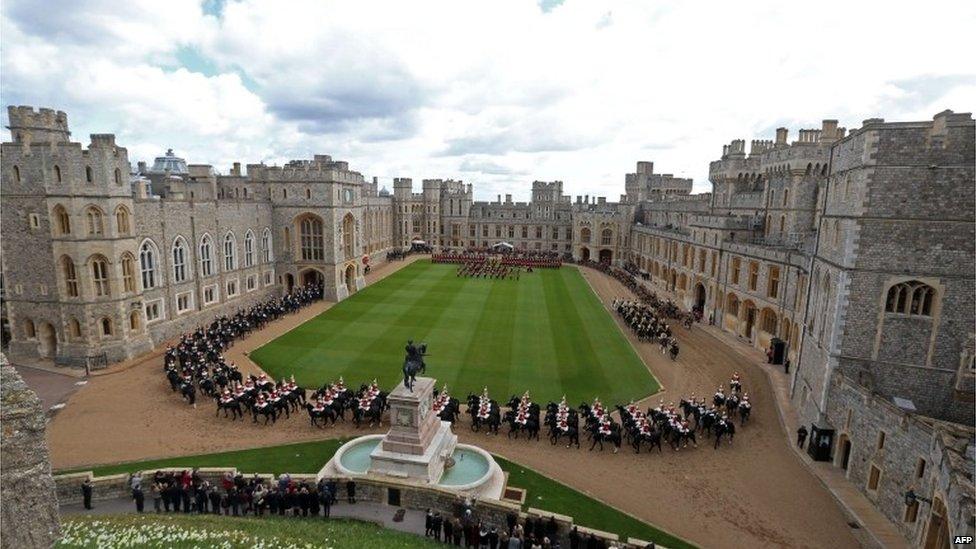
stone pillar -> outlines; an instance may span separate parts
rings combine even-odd
[[[37,395],[25,384],[15,369],[7,364],[6,358],[0,355],[0,389],[2,436],[0,455],[3,465],[0,475],[0,513],[4,529],[0,544],[1,548],[50,547],[58,537],[60,524],[56,488],[52,476],[48,449],[45,439],[46,418]]]

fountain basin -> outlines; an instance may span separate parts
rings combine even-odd
[[[428,485],[465,493],[475,493],[482,497],[499,498],[505,475],[489,453],[475,446],[458,444],[451,455],[454,464],[443,472],[437,482],[433,482]],[[371,456],[384,439],[384,435],[368,435],[351,440],[341,447],[319,475],[324,476],[336,474],[346,476],[378,476],[369,472],[372,462]]]

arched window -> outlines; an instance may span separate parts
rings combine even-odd
[[[734,294],[730,293],[728,295],[726,307],[726,313],[734,316],[738,316],[739,308],[739,300]]]
[[[228,232],[225,236],[223,244],[224,266],[225,271],[230,271],[236,269],[236,259],[235,255],[236,249],[236,239],[232,233]]]
[[[69,235],[71,232],[70,218],[65,208],[60,205],[56,205],[53,211],[53,215],[55,219],[55,225],[58,235]]]
[[[118,233],[120,235],[126,235],[130,234],[130,218],[128,210],[125,206],[120,205],[116,211],[116,218]]]
[[[123,292],[135,292],[136,288],[134,274],[134,259],[132,255],[126,252],[121,259],[121,263],[123,287]]]
[[[300,222],[300,240],[302,260],[310,261],[323,260],[324,256],[323,225],[321,219],[313,216],[304,216]]]
[[[117,186],[121,186],[122,184],[122,179],[121,170],[117,168],[114,171],[114,179]]]
[[[86,166],[85,170],[86,174],[86,182],[89,183],[93,183],[93,172],[91,167],[90,166]]]
[[[251,267],[254,265],[254,236],[252,231],[248,230],[245,235],[244,244],[245,249],[244,252],[244,268]]]
[[[201,276],[207,277],[213,275],[214,273],[212,254],[213,254],[211,237],[205,234],[200,240],[199,249],[200,268]]]
[[[143,243],[140,248],[140,262],[142,287],[144,290],[148,289],[155,288],[157,284],[157,269],[158,253],[157,248],[153,242],[147,239]]]
[[[782,204],[785,208],[787,205],[789,194],[789,189],[784,189],[784,193],[782,203]]]
[[[782,233],[785,231],[785,220],[786,216],[782,215],[780,219],[779,228],[779,232]]]
[[[61,260],[62,273],[64,278],[66,294],[69,297],[78,297],[79,294],[77,276],[75,266],[73,260],[67,256],[63,256]]]
[[[187,248],[186,243],[182,236],[177,236],[173,243],[172,252],[172,259],[174,279],[174,283],[181,283],[186,281],[187,277],[187,267],[186,263],[187,255]]]
[[[829,273],[824,273],[823,282],[821,286],[820,305],[820,312],[818,316],[820,318],[819,339],[823,336],[827,322],[826,319],[830,296],[830,278]]]
[[[62,173],[60,168],[57,164],[54,167],[55,183],[62,183]]]
[[[70,338],[75,339],[79,339],[82,335],[80,323],[77,319],[73,317],[69,319],[68,326],[68,333]]]
[[[141,328],[141,320],[139,311],[132,311],[129,317],[130,331],[134,333],[138,333]]]
[[[262,245],[263,259],[264,263],[269,263],[273,260],[272,239],[272,234],[270,228],[265,228],[263,232],[262,239]]]
[[[601,245],[608,246],[606,245],[611,245],[613,236],[613,231],[610,229],[604,229],[601,233]]]
[[[936,297],[936,292],[934,288],[919,281],[914,280],[895,284],[888,290],[885,309],[889,313],[896,313],[917,316],[931,316],[933,304]]]
[[[840,239],[840,224],[839,220],[834,220],[832,229],[833,245],[835,246],[839,245]]]
[[[101,256],[94,256],[90,261],[90,265],[92,277],[93,294],[98,297],[109,296],[110,292],[107,260]]]
[[[356,240],[355,227],[355,220],[352,214],[348,214],[342,219],[343,247],[343,251],[346,258],[352,257],[355,252],[355,244]]]
[[[583,228],[580,232],[580,239],[582,243],[590,243],[591,236],[591,232],[589,228]]]
[[[16,183],[20,183],[21,179],[20,170],[18,166],[14,164],[13,169],[13,174],[14,180]]]
[[[111,336],[113,332],[112,322],[110,318],[106,317],[103,317],[100,322],[101,328],[101,332],[103,336]]]
[[[86,217],[88,225],[88,235],[101,235],[104,231],[103,214],[99,209],[94,206],[89,206],[86,210]]]

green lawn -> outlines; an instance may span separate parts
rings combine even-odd
[[[509,485],[527,490],[525,508],[532,507],[574,517],[577,524],[616,533],[622,538],[633,537],[655,542],[671,548],[689,548],[693,546],[684,541],[602,503],[570,487],[546,477],[517,463],[495,456],[496,461],[509,475]],[[333,455],[345,440],[324,440],[302,443],[193,456],[109,465],[92,469],[96,476],[152,470],[163,467],[235,467],[245,473],[317,473]]]
[[[388,530],[374,524],[344,519],[320,520],[297,520],[275,517],[247,518],[207,515],[122,515],[67,517],[62,524],[62,538],[53,546],[60,549],[78,548],[131,547],[174,548],[182,549],[220,547],[248,549],[255,547],[277,548],[282,547],[317,547],[414,549],[436,547],[434,543],[420,536]]]
[[[530,390],[535,401],[559,400],[564,394],[574,403],[599,397],[610,404],[646,396],[657,391],[660,387],[576,268],[540,269],[517,280],[490,280],[455,277],[456,267],[422,260],[414,263],[358,293],[315,318],[250,354],[265,371],[276,377],[295,375],[300,385],[318,386],[341,375],[351,385],[378,379],[383,388],[392,388],[400,379],[406,340],[428,343],[428,375],[447,385],[455,397],[487,387],[492,396],[499,400]]]
[[[331,439],[325,440],[235,451],[107,465],[98,467],[73,470],[80,471],[92,470],[96,476],[102,476],[139,471],[152,471],[159,468],[194,467],[235,467],[247,473],[318,473],[339,448],[347,439]]]

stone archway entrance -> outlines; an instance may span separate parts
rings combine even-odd
[[[583,247],[582,249],[581,247],[581,257],[582,261],[589,261],[590,259],[590,251],[587,247]]]
[[[290,293],[293,291],[295,284],[295,277],[291,273],[287,273],[285,276],[286,293]]]
[[[605,249],[604,250],[600,250],[599,255],[599,262],[604,263],[608,265],[612,263],[613,255],[613,251]]]
[[[706,292],[705,288],[703,284],[699,282],[696,286],[695,291],[695,304],[696,308],[703,310],[706,302]]]
[[[324,281],[324,277],[323,273],[316,269],[310,268],[302,271],[300,274],[300,280],[302,285],[321,285]]]
[[[353,294],[356,290],[356,286],[355,282],[356,276],[356,267],[352,264],[348,264],[345,270],[345,282],[349,295]]]
[[[53,358],[57,355],[58,344],[56,332],[51,324],[47,322],[42,322],[38,327],[37,333],[38,343],[38,353],[41,358]]]

